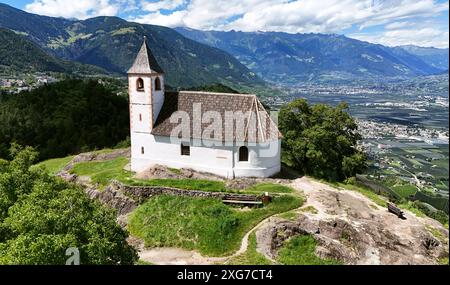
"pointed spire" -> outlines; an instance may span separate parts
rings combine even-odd
[[[128,71],[129,74],[138,74],[159,73],[164,73],[162,69],[159,65],[148,47],[147,43],[146,36],[144,36],[144,40],[142,45],[138,53],[132,66]]]

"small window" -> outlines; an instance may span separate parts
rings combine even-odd
[[[142,121],[142,114],[139,114],[139,121]]]
[[[136,87],[137,91],[144,91],[144,82],[142,78],[138,78],[136,82]]]
[[[181,155],[184,156],[190,156],[190,146],[188,145],[181,144]]]
[[[158,76],[155,80],[155,90],[159,91],[160,89],[161,91],[161,82]]]
[[[141,154],[144,154],[145,153],[144,148],[142,145],[141,150]]]
[[[245,146],[243,146],[239,148],[239,161],[248,161],[248,148]]]

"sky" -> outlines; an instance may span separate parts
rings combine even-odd
[[[274,31],[292,33],[325,33],[342,34],[352,38],[392,46],[410,44],[443,48],[449,48],[449,2],[442,0],[165,0],[159,1],[151,0],[7,0],[0,1],[23,10],[36,14],[69,18],[84,19],[97,16],[117,16],[129,21],[173,27],[186,27],[203,30],[231,30],[251,32],[258,31]]]

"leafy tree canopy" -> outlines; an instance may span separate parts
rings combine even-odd
[[[101,84],[94,80],[86,81],[71,79],[44,86],[29,92],[23,92],[19,94],[0,94],[0,157],[8,158],[8,150],[11,142],[35,147],[40,153],[39,160],[55,157],[62,157],[67,155],[97,148],[113,147],[119,142],[125,139],[129,133],[129,125],[128,104],[125,98],[115,95]]]
[[[71,247],[77,247],[80,253],[80,264],[133,264],[137,259],[136,251],[125,241],[128,235],[115,221],[115,214],[113,210],[105,208],[97,201],[90,200],[80,187],[69,184],[58,178],[50,176],[42,169],[30,167],[38,155],[34,148],[28,147],[23,149],[15,145],[12,149],[15,157],[12,161],[0,160],[0,264],[64,264],[68,258],[65,251]]]
[[[361,139],[360,135],[357,131],[357,125],[355,121],[347,112],[348,104],[342,103],[334,107],[324,104],[308,105],[307,101],[303,99],[298,99],[282,107],[279,116],[279,128],[284,137],[282,144],[284,162],[305,174],[334,181],[341,180],[350,177],[363,170],[366,164],[366,159],[364,154],[356,149],[357,141]]]
[[[240,93],[226,85],[218,83],[215,84],[207,85],[206,85],[188,88],[183,88],[183,90],[194,91],[203,91],[210,92],[229,93]]]

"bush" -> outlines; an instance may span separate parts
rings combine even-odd
[[[130,136],[127,136],[125,140],[123,140],[116,144],[117,145],[113,148],[118,149],[131,147],[131,141]]]
[[[65,264],[66,259],[65,250],[70,247],[79,248],[81,264],[134,264],[138,257],[136,251],[126,241],[128,234],[115,221],[116,217],[115,212],[111,209],[103,207],[99,202],[90,199],[81,188],[67,183],[60,179],[49,175],[40,168],[30,167],[37,156],[37,152],[29,147],[23,149],[15,146],[13,150],[15,158],[1,167],[0,172],[0,264]]]
[[[346,184],[353,185],[357,185],[357,182],[355,177],[351,177],[347,178],[344,182]]]

